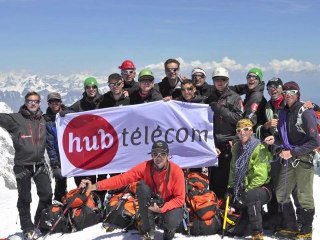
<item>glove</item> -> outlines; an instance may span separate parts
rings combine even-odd
[[[61,173],[61,168],[58,166],[56,166],[52,168],[53,177],[57,179],[62,180],[64,178]]]
[[[211,103],[210,104],[210,105],[212,109],[215,113],[222,111],[221,110],[222,105],[217,102],[213,102]]]
[[[212,110],[215,110],[217,107],[218,103],[216,102],[211,102],[209,105],[211,106]]]
[[[246,192],[243,191],[235,202],[234,206],[239,209],[241,209],[245,207],[246,207],[247,201],[247,196]]]
[[[234,189],[232,188],[228,188],[227,191],[226,196],[232,196],[234,193]]]
[[[60,111],[59,113],[60,117],[65,117],[67,113],[66,111]]]
[[[226,193],[225,196],[225,200],[226,200],[228,196],[229,198],[229,202],[231,203],[233,198],[234,190],[233,188],[228,188]]]

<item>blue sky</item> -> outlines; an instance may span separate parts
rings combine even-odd
[[[67,74],[86,71],[95,74],[109,74],[114,71],[118,71],[117,67],[125,59],[133,59],[138,69],[148,66],[155,71],[163,69],[162,65],[165,60],[172,57],[181,59],[184,72],[189,75],[193,65],[202,66],[211,73],[213,68],[219,65],[226,67],[235,75],[243,74],[251,66],[261,66],[269,79],[275,75],[287,77],[293,79],[301,77],[319,81],[320,69],[320,37],[319,16],[320,0],[248,0],[244,1],[234,0],[227,1],[203,0],[167,0],[157,1],[137,0],[133,1],[97,0],[0,0],[0,72],[28,70],[37,73],[58,73]]]

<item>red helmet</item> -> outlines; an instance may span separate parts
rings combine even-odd
[[[130,60],[125,60],[121,65],[120,67],[119,65],[119,69],[123,70],[126,69],[136,69],[134,63]]]

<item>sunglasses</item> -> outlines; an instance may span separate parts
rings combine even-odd
[[[193,76],[192,74],[192,77],[193,79],[204,78],[204,75],[203,74],[199,75],[194,74]]]
[[[283,93],[285,95],[293,95],[298,93],[298,90],[284,90]]]
[[[31,100],[27,99],[25,102],[27,103],[25,104],[39,104],[40,102],[40,100]]]
[[[228,78],[220,77],[216,77],[212,78],[213,80],[214,81],[220,81],[220,80],[225,82],[228,81]]]
[[[178,71],[179,68],[166,68],[166,71],[169,72],[173,73],[174,72]]]
[[[155,152],[151,153],[152,158],[156,158],[160,156],[162,158],[166,157],[167,155],[167,153],[165,152]]]
[[[247,79],[252,79],[259,80],[259,77],[255,75],[247,75]]]
[[[139,80],[139,83],[144,84],[149,84],[153,83],[153,80],[149,79],[151,80],[145,79],[141,79],[143,80]]]
[[[85,89],[97,89],[97,86],[93,85],[94,86],[86,86]]]
[[[269,85],[268,87],[267,85],[267,90],[276,89],[280,88],[282,86],[280,85]]]
[[[193,91],[195,89],[192,87],[187,88],[183,89],[185,88],[181,88],[181,91]]]
[[[115,83],[110,83],[108,84],[110,88],[115,87],[117,87],[121,85],[122,83],[122,81],[119,81]]]
[[[242,131],[243,131],[247,132],[251,130],[253,128],[247,127],[243,128],[238,128],[237,127],[236,132],[239,133]]]
[[[135,73],[134,72],[134,70],[122,70],[121,73],[126,75],[131,74]]]
[[[49,104],[55,103],[59,103],[63,102],[59,99],[53,99],[48,101]]]

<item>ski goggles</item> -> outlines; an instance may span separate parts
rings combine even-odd
[[[281,87],[281,85],[268,85],[267,88],[267,90],[276,89],[282,88]]]
[[[239,133],[242,131],[247,132],[253,129],[250,127],[246,127],[244,128],[238,128],[237,127],[236,132]]]
[[[298,93],[300,91],[296,90],[284,90],[283,93],[285,95],[293,95]]]

